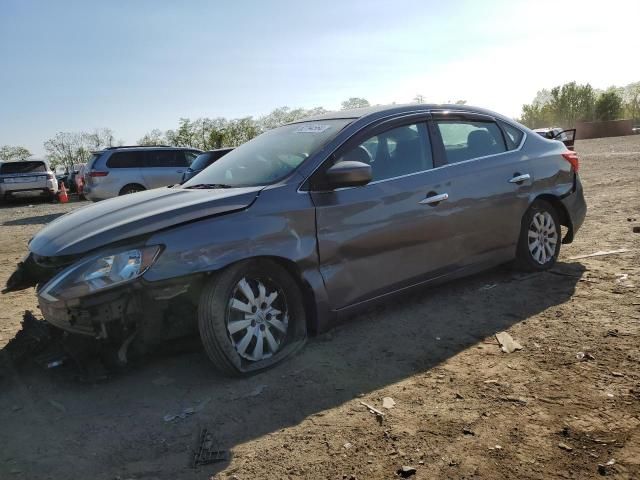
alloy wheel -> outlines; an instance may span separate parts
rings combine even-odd
[[[287,336],[289,320],[286,300],[283,290],[274,281],[267,279],[251,278],[246,276],[238,282],[233,290],[228,303],[226,322],[226,328],[236,352],[245,359],[252,361],[259,361],[269,358],[279,351],[284,344]]]
[[[528,246],[531,256],[538,264],[543,265],[552,260],[554,257],[558,240],[558,234],[554,220],[550,213],[545,211],[535,213],[529,226],[528,233]]]

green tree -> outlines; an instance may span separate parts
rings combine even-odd
[[[25,160],[33,154],[26,148],[21,146],[13,146],[5,145],[0,148],[0,161],[18,161]]]
[[[579,85],[575,82],[571,82],[560,86],[556,87],[551,90],[551,100],[549,104],[553,114],[554,120],[563,127],[571,127],[575,125],[576,121],[590,121],[594,119],[596,94],[594,90],[589,84],[583,85]]]
[[[343,110],[358,108],[369,107],[370,103],[366,99],[358,97],[352,97],[347,100],[342,102],[341,107],[342,111]]]
[[[610,90],[601,94],[597,100],[595,106],[595,112],[597,120],[605,121],[618,119],[623,109],[623,101],[620,95],[614,90]]]

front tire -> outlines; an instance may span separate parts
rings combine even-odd
[[[294,278],[279,264],[266,259],[240,262],[227,268],[206,283],[201,294],[198,312],[199,330],[206,353],[219,371],[228,376],[241,376],[269,368],[298,350],[306,341],[306,314],[301,290]]]
[[[561,228],[558,214],[551,204],[542,200],[536,200],[523,216],[520,236],[517,249],[517,256],[516,263],[522,270],[535,272],[548,270],[555,265],[560,251],[561,237]]]

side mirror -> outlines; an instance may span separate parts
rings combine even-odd
[[[333,189],[345,187],[362,186],[368,184],[372,179],[372,175],[371,166],[365,163],[356,161],[340,161],[329,168],[326,172],[326,178],[329,185]]]

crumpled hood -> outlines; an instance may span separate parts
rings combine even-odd
[[[263,187],[247,187],[228,189],[196,189],[160,188],[118,197],[100,202],[77,210],[63,216],[50,223],[33,238],[29,245],[31,252],[46,257],[56,256],[77,255],[122,240],[153,232],[179,224],[210,216],[241,210],[251,205]]]

